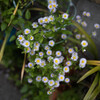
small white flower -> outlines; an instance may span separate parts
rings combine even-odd
[[[39,51],[39,46],[34,46],[34,51]]]
[[[60,62],[59,58],[54,58],[53,62],[55,63],[53,64],[59,65],[60,63]]]
[[[49,21],[54,21],[54,16],[50,15],[49,17]]]
[[[74,51],[74,49],[73,48],[69,48],[68,51],[69,53],[73,53]]]
[[[56,88],[60,86],[60,85],[59,81],[55,81],[55,86],[53,87],[57,87]]]
[[[64,75],[59,75],[58,80],[60,81],[64,81],[65,77]]]
[[[53,77],[54,77],[54,74],[52,72],[50,76]]]
[[[34,66],[32,62],[29,62],[28,65],[29,68],[32,68]]]
[[[75,20],[79,23],[81,23],[82,20],[80,19]]]
[[[49,86],[53,86],[55,84],[54,80],[49,80],[48,82]]]
[[[33,50],[31,50],[30,53],[30,55],[33,55],[31,56],[35,55],[35,51]]]
[[[69,67],[67,66],[66,65],[63,69],[64,72],[67,73],[69,72]]]
[[[74,54],[73,52],[71,58],[73,61],[77,61],[78,59],[78,55],[75,51]]]
[[[70,16],[66,13],[65,12],[62,16],[63,19],[68,19],[68,16]]]
[[[71,61],[67,61],[66,64],[67,66],[71,66],[72,64],[72,62]]]
[[[39,56],[41,57],[45,54],[43,52],[39,52]]]
[[[51,50],[47,50],[46,54],[48,55],[52,55],[52,51]]]
[[[82,26],[87,27],[87,24],[84,20],[82,23],[81,21]]]
[[[53,5],[51,4],[49,4],[48,7],[48,9],[52,10],[53,9]]]
[[[40,82],[41,80],[41,76],[37,76],[36,79],[37,82]]]
[[[61,37],[62,39],[66,39],[67,37],[67,35],[66,34],[62,34]]]
[[[44,23],[44,19],[43,18],[39,18],[38,21],[38,22],[40,25]]]
[[[60,57],[62,53],[60,52],[62,51],[56,51],[56,56],[59,57]]]
[[[83,68],[87,65],[85,64],[81,64],[80,62],[79,67],[81,68]]]
[[[53,93],[51,91],[47,91],[47,94],[50,95]]]
[[[94,27],[97,29],[99,29],[100,27],[100,25],[96,23],[95,25],[94,23]]]
[[[49,50],[50,48],[47,44],[44,48],[45,50]]]
[[[92,36],[96,37],[97,33],[98,32],[94,31],[92,32]]]
[[[30,40],[34,40],[34,37],[32,36],[30,36]]]
[[[81,19],[81,17],[82,16],[78,15],[77,14],[76,19]]]
[[[80,39],[81,37],[81,35],[80,34],[76,34],[75,38],[76,36],[76,39]]]
[[[28,83],[32,83],[33,80],[30,78],[28,79]]]
[[[43,67],[46,65],[46,62],[43,60],[42,59],[40,66]]]
[[[62,55],[59,59],[60,63],[62,63],[64,59],[64,57]]]
[[[31,50],[31,48],[29,46],[27,49],[26,47],[26,51],[28,54]]]
[[[37,22],[33,22],[32,25],[33,28],[37,28],[38,26]]]
[[[38,46],[39,48],[40,44],[41,43],[36,42],[35,41],[34,46]]]
[[[50,8],[50,12],[55,13],[56,12],[56,8],[52,8],[51,10]]]
[[[81,43],[81,44],[83,47],[87,47],[88,46],[88,42],[85,40],[84,39]]]
[[[90,12],[87,12],[86,15],[88,17],[92,16],[91,15]]]
[[[52,55],[51,57],[50,55],[47,59],[49,62],[53,59]]]
[[[30,33],[31,32],[30,29],[25,29],[24,31],[24,35],[25,33],[26,35]]]
[[[24,36],[22,35],[18,35],[18,38],[17,38],[20,42],[24,41]]]
[[[40,58],[36,58],[35,61],[35,62],[37,65],[41,64],[41,59]]]
[[[53,47],[55,44],[56,43],[52,40],[49,41],[49,46]]]
[[[49,18],[48,17],[44,17],[44,19],[43,17],[44,23],[48,23],[49,22]]]
[[[30,46],[30,42],[27,40],[26,39],[23,43],[24,48],[25,47],[29,47]]]
[[[65,78],[65,82],[68,83],[70,82],[70,79],[69,78]]]
[[[46,83],[48,82],[48,78],[44,76],[42,79],[43,82]]]
[[[87,12],[85,11],[84,11],[83,14],[85,17]]]
[[[88,61],[84,58],[81,58],[80,60],[80,64],[86,64],[87,62]]]
[[[53,7],[56,8],[57,8],[58,4],[56,3],[52,3]]]

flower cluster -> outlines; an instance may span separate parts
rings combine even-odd
[[[19,34],[17,39],[17,43],[20,48],[22,48],[24,53],[27,53],[27,57],[29,61],[26,68],[25,69],[29,74],[30,78],[28,80],[29,83],[35,82],[37,84],[43,84],[43,82],[49,91],[48,90],[47,94],[51,94],[53,90],[59,86],[61,82],[69,83],[70,81],[70,76],[66,75],[66,73],[70,73],[71,70],[75,65],[72,64],[79,64],[80,69],[81,68],[84,68],[86,65],[87,60],[85,58],[81,58],[81,60],[78,53],[79,52],[79,48],[76,49],[76,46],[73,42],[71,45],[69,41],[68,43],[66,42],[70,39],[68,38],[73,38],[74,34],[71,33],[68,29],[66,25],[70,25],[72,24],[69,17],[69,14],[65,13],[64,13],[58,17],[59,16],[52,15],[41,18],[38,19],[37,22],[33,22],[31,26],[23,31],[23,34]],[[86,48],[88,46],[88,42],[85,40],[80,39],[80,34],[77,34],[76,37],[81,40],[80,43],[82,49]],[[57,6],[56,2],[52,1],[54,0],[49,0],[49,2],[48,9],[51,5],[52,6],[56,8]],[[56,6],[53,5],[55,4]],[[73,44],[75,45],[72,45]]]

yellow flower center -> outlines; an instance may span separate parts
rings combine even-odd
[[[73,55],[73,59],[76,59],[75,55],[74,57]]]
[[[56,63],[58,63],[58,60],[55,60]]]
[[[56,7],[55,3],[53,6],[54,7]]]
[[[83,44],[84,45],[86,45],[85,41]]]
[[[52,80],[50,83],[51,84],[53,84]]]
[[[32,64],[30,64],[30,67],[32,67]]]
[[[67,69],[69,68],[65,68],[65,71],[69,70]]]
[[[37,63],[40,63],[40,60],[38,58]]]
[[[52,5],[50,5],[49,8],[52,8]]]
[[[43,23],[43,20],[40,20],[40,23]]]
[[[60,55],[60,52],[58,52],[57,55]]]
[[[19,37],[19,40],[22,40],[22,37]]]
[[[48,79],[44,78],[44,82],[45,81]]]
[[[38,24],[34,24],[35,28],[37,25]]]
[[[52,52],[48,51],[48,55],[49,54]]]
[[[28,41],[27,43],[26,41],[26,45],[29,45]]]
[[[63,76],[61,76],[60,79],[63,79]]]
[[[65,19],[67,16],[68,15],[64,15]]]
[[[53,17],[51,17],[50,20],[53,20]]]
[[[28,29],[26,32],[27,33],[29,33]]]
[[[45,22],[49,21],[47,20],[49,19],[45,19]]]
[[[66,79],[66,82],[68,82],[68,79]]]
[[[82,60],[82,64],[83,63],[86,61]]]

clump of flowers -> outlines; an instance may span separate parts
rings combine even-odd
[[[72,25],[71,21],[71,17],[68,16],[70,15],[66,13],[62,13],[64,14],[58,16],[53,14],[49,16],[42,17],[37,20],[37,22],[34,22],[29,26],[24,29],[22,34],[19,34],[16,42],[17,42],[18,47],[22,49],[24,54],[25,52],[27,55],[28,61],[29,61],[27,65],[28,67],[25,68],[26,72],[29,73],[29,77],[28,82],[31,83],[40,84],[40,87],[42,83],[43,84],[45,85],[48,91],[47,90],[47,94],[52,94],[55,88],[59,87],[60,83],[63,82],[67,83],[68,84],[71,80],[70,81],[70,76],[66,76],[66,73],[70,73],[71,69],[73,69],[73,67],[76,67],[77,63],[79,66],[78,68],[83,68],[86,66],[86,62],[87,62],[86,58],[80,58],[79,54],[78,54],[81,49],[82,53],[84,49],[88,46],[88,42],[86,40],[82,40],[80,34],[77,34],[76,37],[79,41],[80,43],[80,47],[76,47],[78,46],[72,41],[69,40],[74,39],[73,37],[75,37],[73,33],[69,30],[68,26]],[[52,11],[51,6],[53,6],[53,9],[57,7],[58,5],[54,2],[51,0],[49,2],[48,8]]]

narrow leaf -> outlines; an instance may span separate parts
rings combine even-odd
[[[100,70],[100,66],[97,66],[89,71],[79,79],[77,83],[78,83],[83,80],[87,77],[96,72]]]

